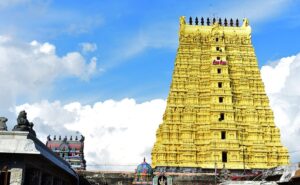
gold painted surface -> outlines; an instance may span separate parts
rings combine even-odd
[[[152,166],[196,167],[209,168],[222,168],[224,163],[227,169],[264,169],[287,164],[289,160],[288,151],[280,142],[280,130],[275,126],[273,112],[270,108],[268,98],[265,91],[251,39],[251,28],[246,18],[240,27],[222,26],[217,23],[209,26],[205,25],[187,25],[184,17],[180,17],[179,42],[171,86],[163,119],[163,123],[160,124],[156,134],[156,141],[152,150]],[[222,152],[227,152],[227,162],[222,162]],[[224,113],[223,121],[220,115]],[[225,136],[222,140],[222,131]]]

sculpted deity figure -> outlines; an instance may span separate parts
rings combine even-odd
[[[183,33],[186,22],[185,21],[185,16],[181,16],[180,19],[180,29],[179,34],[182,34]]]
[[[158,180],[158,184],[161,185],[167,185],[167,178],[163,175],[159,177]]]
[[[86,139],[85,138],[82,134],[81,137],[80,141],[82,142]]]
[[[243,25],[241,26],[247,27],[245,26],[249,26],[249,20],[246,18],[244,18],[243,21]]]
[[[4,117],[0,117],[0,131],[7,131],[7,128],[6,123],[8,119]]]
[[[27,131],[31,133],[35,136],[36,136],[35,131],[33,129],[34,124],[33,123],[28,121],[27,118],[27,114],[24,110],[20,112],[17,119],[17,124],[13,129],[13,131]]]
[[[181,16],[180,19],[180,25],[182,25],[186,24],[185,20],[185,16]]]

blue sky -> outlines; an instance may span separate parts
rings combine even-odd
[[[127,97],[132,97],[139,101],[167,97],[177,46],[178,17],[182,15],[188,16],[221,17],[229,17],[238,18],[249,17],[253,31],[252,38],[260,66],[285,56],[289,56],[298,53],[300,49],[298,31],[300,27],[299,18],[299,1],[267,1],[262,3],[258,1],[150,1],[143,0],[135,1],[77,1],[65,0],[55,1],[15,0],[15,4],[8,2],[2,3],[0,23],[0,34],[9,35],[25,42],[36,40],[40,42],[48,42],[55,45],[57,55],[62,56],[69,51],[81,51],[80,43],[88,42],[97,44],[97,51],[82,54],[87,60],[93,57],[97,57],[97,72],[89,80],[83,81],[75,77],[58,78],[54,83],[53,88],[47,90],[44,96],[39,96],[34,98],[42,99],[46,98],[52,100],[59,99],[66,102],[75,100],[85,103],[108,99],[121,99]],[[31,99],[18,98],[18,104]]]
[[[166,104],[178,43],[179,16],[235,18],[249,18],[252,29],[252,39],[265,85],[275,117],[275,123],[281,129],[282,142],[291,151],[299,151],[300,127],[300,88],[298,82],[300,78],[300,30],[300,1],[292,0],[234,0],[224,1],[208,0],[204,1],[188,0],[184,1],[158,0],[87,0],[83,1],[65,0],[0,0],[0,113],[9,118],[8,127],[12,129],[19,111],[25,109],[28,113],[28,119],[36,123],[34,127],[39,138],[44,141],[48,135],[72,135],[78,132],[86,136],[85,153],[89,165],[96,165],[98,169],[104,169],[103,164],[138,164],[145,156],[149,162],[152,147],[155,140],[155,133],[161,121]],[[299,152],[291,153],[291,162],[300,161]]]

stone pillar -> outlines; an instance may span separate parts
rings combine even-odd
[[[172,182],[172,178],[173,177],[169,176],[167,178],[167,185],[172,185],[173,183]]]
[[[158,178],[159,177],[155,176],[152,181],[153,183],[153,185],[158,185]]]
[[[10,181],[10,185],[22,185],[23,183],[22,184],[23,180],[23,169],[21,168],[13,168],[10,170],[11,174]]]
[[[41,185],[42,181],[42,171],[40,170],[38,171],[39,175],[38,185]]]

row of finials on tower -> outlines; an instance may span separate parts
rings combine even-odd
[[[83,142],[85,139],[85,138],[82,134],[81,137],[79,140],[79,141]],[[47,138],[48,141],[51,141],[52,140],[50,135],[48,135]],[[63,140],[67,141],[68,139],[66,135]],[[69,141],[72,141],[73,140],[72,136],[70,136]],[[75,136],[75,141],[78,141],[78,138],[79,137]],[[56,135],[54,135],[53,140],[56,140]],[[59,136],[58,140],[62,140],[61,136]]]
[[[226,18],[224,20],[224,26],[234,26],[234,22],[232,18],[230,20],[228,25],[228,22]],[[199,21],[197,16],[195,19],[195,25],[199,25]],[[193,25],[193,20],[191,16],[189,19],[189,24],[192,25]],[[236,19],[235,24],[236,27],[240,26],[239,25],[239,21],[240,20]],[[205,18],[201,17],[201,22],[200,20],[201,25],[204,25],[205,21],[204,23],[204,19]],[[210,23],[211,23],[209,18],[207,18],[206,23],[209,27]],[[218,24],[221,25],[222,25],[222,20],[220,17],[218,20]],[[217,20],[215,19],[217,18],[213,18],[212,20],[212,24],[215,24]]]

